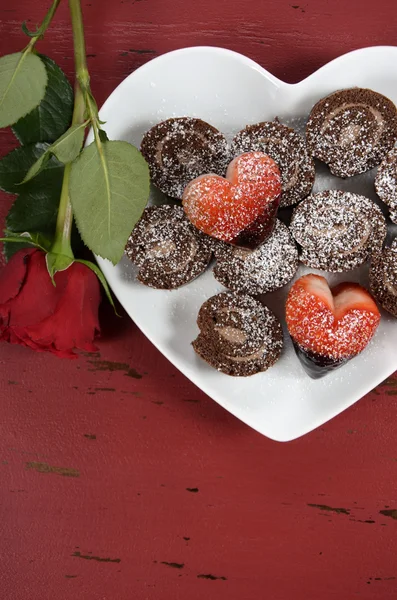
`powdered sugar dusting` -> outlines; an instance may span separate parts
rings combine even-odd
[[[291,128],[276,121],[272,122],[264,122],[254,125],[250,125],[238,133],[233,140],[231,149],[233,156],[253,150],[264,152],[273,158],[280,168],[282,185],[282,193],[280,206],[289,206],[297,203],[309,194],[314,182],[315,173],[314,162],[308,152],[304,138]]]
[[[312,109],[306,128],[306,137],[309,148],[313,155],[326,163],[334,175],[341,177],[349,177],[366,171],[378,165],[384,156],[393,146],[397,138],[397,115],[396,108],[392,102],[384,96],[371,90],[359,88],[353,88],[336,92],[319,101]]]
[[[397,224],[397,148],[393,148],[387,155],[379,167],[375,180],[375,188],[378,195],[385,204],[390,207],[390,217],[393,222]]]
[[[287,227],[281,221],[277,220],[275,228],[270,238],[256,250],[251,250],[235,247],[225,244],[220,244],[214,249],[217,260],[214,270],[214,277],[228,288],[234,291],[255,295],[271,292],[287,284],[293,277],[298,267],[298,250]]]
[[[274,244],[273,251],[265,258],[265,249],[271,247],[266,244],[271,241],[273,236],[255,252],[214,241],[210,244],[218,256],[218,262],[214,270],[215,276],[222,266],[222,274],[217,278],[220,282],[232,289],[251,294],[267,293],[278,286],[285,279],[293,277],[292,269],[294,264],[293,257],[296,247],[294,243],[290,247],[286,237],[283,243]],[[379,213],[365,213],[365,220],[360,207],[358,213],[353,211],[343,224],[350,233],[344,237],[339,235],[339,243],[334,244],[334,234],[329,235],[324,248],[303,250],[302,255],[306,253],[307,263],[312,268],[329,269],[338,272],[352,269],[368,260],[372,251],[379,252],[384,238],[385,225],[384,220],[379,221]],[[246,357],[239,357],[227,352],[223,356],[223,366],[219,364],[219,355],[217,365],[212,362],[213,354],[208,355],[207,337],[202,332],[196,340],[196,351],[204,357],[207,362],[224,372],[234,371],[236,364],[256,361],[256,368],[253,372],[258,372],[258,358],[261,352],[261,346],[254,350],[250,350]],[[315,186],[316,190],[342,185],[341,188],[370,195],[373,184],[374,173],[368,172],[364,175],[341,182],[331,176],[327,170],[326,175],[322,174],[318,176]],[[287,292],[285,288],[274,294],[267,295],[264,302],[273,304],[275,312],[283,319],[284,315],[284,298]],[[301,377],[300,371],[295,366],[290,354],[290,338],[285,342],[288,347],[288,363],[285,363],[284,353],[281,361],[283,370],[290,369],[293,374],[291,381],[291,387],[297,378],[303,386],[303,392],[305,379]],[[348,147],[360,135],[355,122],[347,126],[341,139],[343,148]],[[230,324],[223,328],[223,338],[227,341],[242,339],[241,332],[235,325]],[[159,262],[163,254],[167,254],[170,248],[165,244],[153,249],[148,253]],[[181,165],[189,169],[194,168],[195,159],[188,153],[181,152]],[[367,266],[357,275],[364,284],[368,283]],[[378,237],[378,244],[374,243],[374,250],[369,251],[366,241],[370,240],[371,236],[374,240]],[[297,172],[293,164],[287,167],[286,172],[292,173],[292,181]],[[318,228],[321,224],[314,214],[312,225]],[[189,322],[187,304],[183,312],[186,324]],[[165,167],[172,169],[174,165],[165,157]],[[176,314],[174,319],[180,319],[180,302]],[[284,251],[284,261],[278,261],[277,257]],[[334,217],[339,211],[337,204],[334,208]],[[230,154],[223,164],[224,173]],[[335,253],[335,247],[338,247],[338,254]],[[162,166],[164,166],[164,160],[161,156]],[[208,274],[200,281],[207,279]],[[245,369],[244,374],[250,374]],[[343,193],[338,189],[337,194]],[[352,273],[351,278],[357,277]],[[272,127],[276,123],[269,123]],[[301,267],[299,273],[305,268]],[[342,263],[344,268],[339,268]],[[304,122],[300,119],[300,125]]]
[[[359,353],[365,348],[375,332],[380,320],[380,315],[370,295],[362,288],[356,284],[349,284],[349,291],[338,292],[334,299],[330,298],[329,302],[322,299],[322,296],[316,293],[316,289],[311,290],[306,283],[308,279],[319,280],[322,287],[329,288],[324,278],[316,276],[302,277],[294,284],[289,293],[286,306],[286,317],[288,329],[294,341],[303,349],[334,360],[349,359]],[[334,305],[343,294],[345,294],[346,309],[341,319],[336,318]],[[362,307],[356,308],[354,302],[355,295],[359,295]],[[363,303],[367,296],[370,309],[365,309]]]
[[[212,297],[203,304],[199,312],[198,323],[201,333],[193,343],[194,349],[201,357],[218,370],[229,375],[240,376],[247,376],[266,370],[279,358],[283,344],[283,339],[281,325],[272,312],[258,301],[247,295],[236,294],[232,292],[224,292]]]
[[[185,217],[182,207],[175,205],[164,205],[164,206],[147,208],[131,234],[127,243],[125,253],[139,268],[138,280],[151,287],[166,289],[176,288],[192,280],[203,272],[211,259],[212,250],[207,238],[194,228]]]
[[[372,254],[380,251],[387,232],[386,223],[382,213],[375,203],[366,197],[338,190],[329,190],[311,195],[294,210],[290,226],[290,230],[294,238],[302,247],[300,259],[303,263],[314,268],[318,268],[333,272],[344,272],[355,268],[366,261]]]
[[[371,290],[375,297],[383,308],[389,312],[395,317],[397,317],[397,238],[395,238],[391,246],[384,249],[382,253],[374,257],[371,263],[369,277]]]
[[[215,175],[203,175],[193,180],[186,188],[183,195],[183,207],[190,221],[199,229],[207,234],[224,241],[231,242],[242,232],[260,217],[266,217],[266,222],[270,221],[270,231],[273,226],[278,205],[281,188],[279,169],[274,161],[262,152],[248,152],[237,157],[230,164],[227,170],[226,179]]]
[[[194,178],[205,173],[216,173],[224,176],[229,159],[229,151],[226,139],[215,127],[197,118],[185,117],[179,117],[166,120],[154,126],[144,135],[141,145],[142,154],[148,162],[152,181],[163,192],[174,198],[181,199],[185,186]]]

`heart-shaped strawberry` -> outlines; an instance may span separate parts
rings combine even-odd
[[[195,226],[206,234],[226,242],[254,249],[267,239],[273,230],[281,192],[281,180],[279,168],[273,159],[261,152],[247,152],[237,157],[229,164],[225,178],[214,174],[202,175],[191,181],[185,189],[183,196],[183,205],[186,215]]]
[[[323,377],[327,372],[340,366],[361,352],[366,346],[374,334],[380,321],[380,313],[371,295],[357,283],[343,282],[330,290],[326,278],[313,274],[309,274],[298,279],[291,288],[286,303],[286,318],[287,326],[297,354],[308,374],[313,378]]]

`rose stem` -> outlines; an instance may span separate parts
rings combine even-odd
[[[73,34],[76,77],[73,118],[72,119],[72,125],[84,123],[85,104],[85,100],[80,83],[83,85],[89,82],[89,77],[86,62],[86,56],[83,25],[81,9],[79,0],[70,0],[69,2],[72,24]],[[71,162],[65,165],[61,194],[56,226],[55,237],[51,250],[51,252],[62,254],[73,258],[73,254],[70,241],[72,228],[73,218],[72,208],[69,197],[69,182],[71,167]]]
[[[87,66],[83,24],[80,0],[69,0],[69,4],[71,16],[74,40],[76,75],[77,80],[80,84],[84,97],[87,113],[93,129],[95,140],[101,159],[103,159],[103,154],[102,143],[99,132],[99,121],[97,105],[92,95],[90,87],[90,78]]]
[[[85,44],[83,23],[80,0],[69,0],[69,7],[71,16],[74,44],[74,52],[75,60],[76,78],[80,83],[84,90],[89,83],[89,75],[86,60],[86,51]]]

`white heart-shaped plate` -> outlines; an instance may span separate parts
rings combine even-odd
[[[180,371],[223,407],[256,430],[274,440],[287,441],[299,437],[324,423],[354,403],[397,369],[397,321],[383,312],[381,324],[373,340],[365,351],[342,368],[320,380],[313,381],[303,371],[285,331],[285,348],[279,362],[266,372],[247,378],[233,378],[217,372],[195,355],[191,343],[198,333],[196,319],[199,308],[205,300],[223,288],[213,277],[211,269],[192,283],[174,291],[154,290],[137,283],[133,266],[125,257],[116,267],[98,257],[98,262],[113,291],[129,315],[148,338]],[[230,137],[246,125],[278,117],[285,123],[301,130],[314,103],[335,90],[356,86],[368,87],[384,94],[397,103],[397,47],[373,47],[352,52],[331,62],[298,84],[287,84],[276,78],[250,59],[228,50],[210,47],[193,47],[172,52],[156,58],[134,72],[121,83],[106,101],[99,114],[110,139],[126,140],[139,147],[143,134],[156,123],[174,116],[197,116],[217,127]],[[376,199],[373,187],[374,171],[345,181],[331,177],[325,167],[318,167],[315,189],[340,188],[358,192]],[[265,297],[264,301],[278,316],[284,324],[284,302],[289,286]],[[367,284],[367,269],[363,268],[340,277],[326,276],[333,281],[354,280]],[[306,271],[301,267],[298,276]]]

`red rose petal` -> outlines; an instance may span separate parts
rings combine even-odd
[[[64,281],[55,276],[56,286],[53,285],[48,273],[44,253],[40,251],[36,251],[30,258],[28,265],[28,272],[24,284],[21,288],[19,294],[12,300],[12,307],[9,325],[15,327],[24,327],[38,323],[55,312],[58,301],[64,292],[65,286]]]
[[[99,333],[98,310],[101,297],[100,285],[96,276],[87,266],[74,262],[67,270],[59,272],[54,277],[57,286],[53,285],[48,273],[44,253],[35,249],[21,251],[14,256],[2,271],[0,277],[0,339],[13,344],[19,344],[40,352],[48,351],[60,357],[75,358],[74,349],[97,351],[96,347],[92,342]]]
[[[13,255],[5,267],[0,270],[0,305],[4,304],[10,300],[16,297],[24,283],[27,270],[27,266],[33,254],[39,251],[35,248],[26,248]]]
[[[57,303],[53,313],[35,325],[24,327],[24,333],[34,345],[45,347],[57,355],[73,356],[72,349],[77,348],[88,351],[93,351],[97,350],[92,341],[99,332],[98,309],[100,298],[100,287],[96,276],[90,269],[78,263],[74,263],[70,268],[55,275],[55,282],[64,290]],[[16,329],[16,333],[22,338],[22,331]]]

